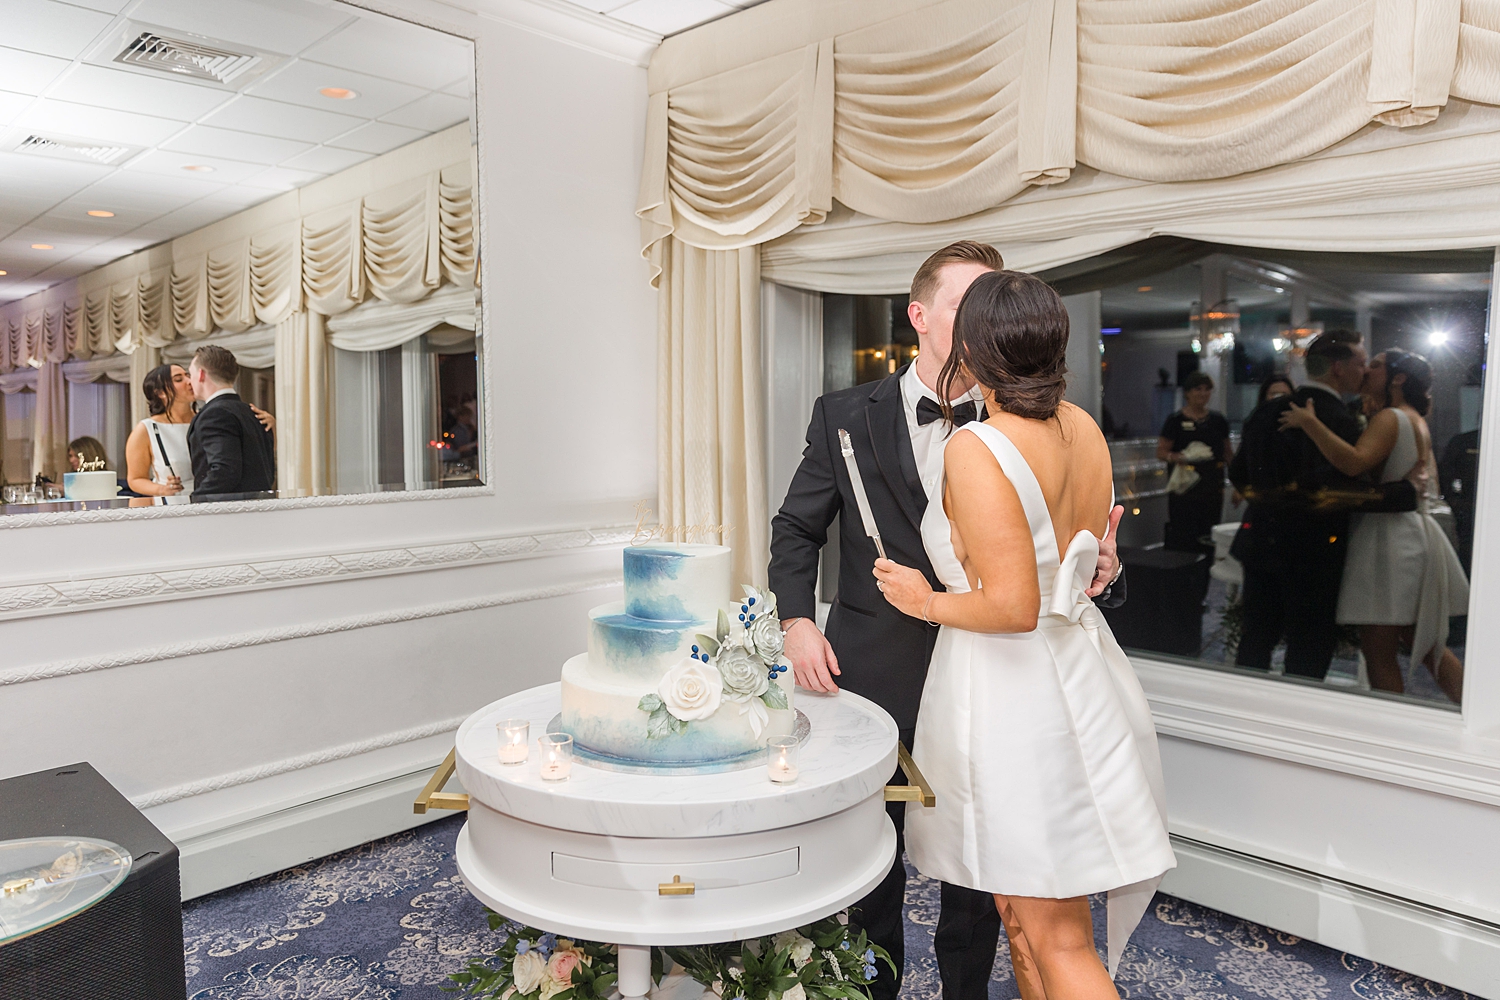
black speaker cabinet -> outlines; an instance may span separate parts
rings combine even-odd
[[[1127,594],[1124,605],[1103,612],[1121,647],[1195,657],[1202,648],[1202,601],[1209,561],[1207,555],[1163,549],[1135,549],[1122,546],[1118,551],[1126,572]]]
[[[0,840],[53,836],[103,839],[119,844],[133,855],[133,867],[123,884],[96,906],[44,931],[0,947],[0,1000],[182,1000],[186,997],[178,849],[88,763],[77,763],[0,781]]]

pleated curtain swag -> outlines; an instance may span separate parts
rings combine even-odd
[[[1048,213],[1095,184],[1160,207],[1172,199],[1142,191],[1141,182],[1172,185],[1237,177],[1314,157],[1374,123],[1401,129],[1433,123],[1451,100],[1500,104],[1500,0],[774,0],[663,41],[650,64],[646,143],[637,213],[661,313],[659,487],[663,524],[734,523],[741,571],[758,582],[767,558],[759,506],[765,463],[759,389],[750,374],[727,377],[713,367],[732,357],[759,357],[759,319],[743,284],[751,273],[808,287],[891,292],[967,218],[987,218],[1027,201],[1030,222],[1009,229],[1030,244],[1026,259],[1062,264],[1121,244],[1047,233]],[[887,255],[878,278],[840,282],[847,255]],[[1108,226],[1110,240],[1144,239],[1155,223]],[[1211,231],[1211,206],[1185,212],[1176,215]],[[748,501],[724,488],[728,466],[752,493]],[[1027,194],[1060,184],[1057,202]],[[736,255],[765,247],[753,269]]]

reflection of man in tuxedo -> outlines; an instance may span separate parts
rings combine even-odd
[[[937,629],[897,611],[879,594],[872,571],[877,552],[864,530],[841,453],[838,430],[849,432],[873,513],[889,558],[922,571],[935,589],[942,590],[923,547],[918,525],[939,484],[940,457],[949,435],[934,388],[950,348],[953,317],[967,287],[981,274],[1004,267],[994,247],[963,241],[936,252],[914,276],[908,314],[919,338],[919,358],[880,382],[829,393],[815,402],[804,455],[773,526],[769,583],[776,595],[797,684],[814,692],[837,692],[839,683],[879,704],[895,718],[904,744],[911,746],[918,708]],[[941,885],[941,912],[934,942],[945,1000],[985,1000],[1001,923],[991,894],[945,883]],[[873,941],[888,950],[899,970],[904,958],[902,915],[906,877],[903,859],[905,803],[890,803],[887,810],[898,831],[897,856],[888,877],[858,904],[857,919]],[[834,517],[840,519],[839,586],[823,637],[815,623],[819,555]],[[955,403],[956,423],[984,416],[978,392],[967,388]],[[1101,551],[1098,590],[1115,577],[1118,564],[1112,535]],[[872,991],[875,1000],[895,1000],[900,983],[882,964]],[[906,783],[899,770],[892,781]]]
[[[1366,369],[1366,354],[1357,331],[1331,330],[1320,335],[1307,349],[1306,368],[1312,379],[1289,396],[1278,397],[1258,407],[1245,421],[1240,449],[1230,464],[1229,479],[1250,502],[1232,551],[1244,566],[1242,637],[1238,646],[1237,665],[1269,671],[1272,651],[1284,633],[1286,641],[1285,673],[1320,680],[1326,676],[1337,642],[1336,614],[1352,510],[1394,511],[1415,509],[1415,491],[1406,480],[1377,487],[1338,472],[1302,430],[1280,430],[1280,416],[1292,404],[1313,403],[1319,420],[1352,445],[1363,432],[1358,419],[1342,402],[1342,395],[1360,391]]]
[[[200,407],[188,429],[188,443],[194,478],[193,502],[247,498],[274,489],[275,473],[274,439],[249,406],[237,394],[233,387],[239,368],[232,352],[222,347],[211,345],[199,348],[189,366],[189,378]]]

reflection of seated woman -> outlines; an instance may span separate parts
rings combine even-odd
[[[126,448],[128,485],[139,495],[166,497],[191,494],[193,483],[191,460],[187,443],[187,432],[193,416],[191,385],[187,373],[181,366],[164,364],[152,369],[143,380],[142,387],[151,416],[138,423],[127,440]]]
[[[1335,467],[1353,477],[1379,467],[1381,483],[1409,479],[1418,487],[1419,510],[1405,513],[1366,513],[1353,515],[1338,605],[1337,622],[1358,625],[1372,688],[1402,693],[1404,685],[1396,654],[1401,643],[1410,645],[1412,659],[1424,662],[1445,694],[1456,703],[1462,698],[1463,664],[1446,646],[1449,616],[1467,614],[1468,584],[1457,556],[1440,526],[1426,511],[1433,464],[1430,435],[1424,416],[1430,409],[1431,365],[1420,356],[1392,349],[1372,360],[1361,391],[1376,410],[1355,446],[1349,444],[1320,423],[1310,402],[1305,408],[1291,405],[1281,418],[1283,428],[1300,427]]]
[[[75,439],[69,443],[67,456],[69,468],[71,472],[88,471],[111,471],[104,445],[93,436],[84,436]],[[117,476],[117,484],[120,489],[120,494],[127,497],[132,495],[125,479]]]

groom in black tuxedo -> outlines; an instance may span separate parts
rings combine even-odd
[[[864,529],[841,452],[838,430],[847,429],[888,558],[922,571],[934,588],[942,591],[923,546],[918,527],[936,483],[936,472],[948,429],[933,388],[950,349],[953,317],[965,291],[976,276],[1005,267],[992,246],[962,240],[935,253],[915,272],[908,313],[919,338],[919,359],[879,382],[825,394],[815,402],[803,458],[773,524],[769,585],[776,595],[797,684],[815,692],[836,692],[839,684],[875,702],[895,717],[904,745],[912,746],[918,707],[938,629],[898,611],[879,593],[872,571],[877,552]],[[945,1000],[986,1000],[1001,922],[991,894],[943,882],[940,915],[934,943]],[[858,904],[857,923],[903,967],[903,910],[906,876],[903,859],[905,802],[886,806],[898,833],[897,856],[888,877]],[[839,584],[824,636],[814,623],[819,555],[835,516],[840,519]],[[1102,590],[1118,575],[1113,530],[1101,547],[1100,565],[1091,594]],[[985,416],[976,389],[954,400],[955,424]],[[895,1000],[901,980],[881,964],[872,992],[874,1000]],[[1110,607],[1123,600],[1123,580],[1112,587]],[[906,783],[899,769],[892,781]]]
[[[198,348],[188,368],[192,389],[200,406],[188,429],[188,444],[194,478],[192,503],[261,498],[274,489],[276,469],[273,434],[233,389],[239,368],[233,353],[217,344]]]

